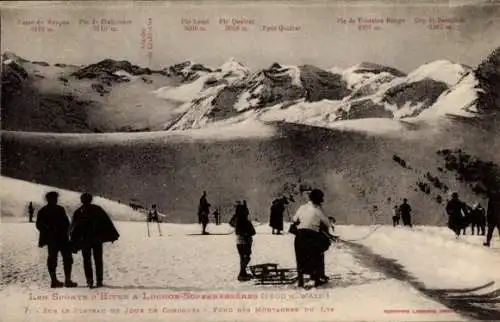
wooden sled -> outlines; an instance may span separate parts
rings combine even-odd
[[[278,264],[272,263],[267,263],[263,264],[255,265],[249,267],[253,277],[256,281],[255,282],[256,285],[281,285],[292,284],[297,281],[297,273],[296,269],[282,268],[278,268]]]

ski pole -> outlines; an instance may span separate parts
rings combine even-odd
[[[148,218],[147,220],[147,227],[148,237],[150,237],[149,222]]]

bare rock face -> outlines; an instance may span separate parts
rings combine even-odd
[[[500,108],[500,47],[498,47],[481,63],[479,65],[474,72],[479,82],[479,86],[483,91],[478,92],[478,109],[481,111],[498,111]]]

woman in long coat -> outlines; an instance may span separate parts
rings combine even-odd
[[[272,234],[275,234],[275,231],[277,231],[277,234],[281,234],[281,231],[283,231],[283,219],[284,215],[285,207],[283,200],[279,199],[275,199],[270,209],[270,226],[272,229]]]

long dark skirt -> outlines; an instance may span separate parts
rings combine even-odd
[[[273,230],[274,229],[282,231],[284,230],[283,225],[283,217],[284,217],[282,212],[272,212],[270,218],[270,228],[271,226]]]
[[[299,229],[294,241],[296,259],[297,265],[297,271],[300,273],[315,276],[321,272],[322,257],[322,253],[320,250],[320,237],[321,239],[320,233],[309,229]]]

